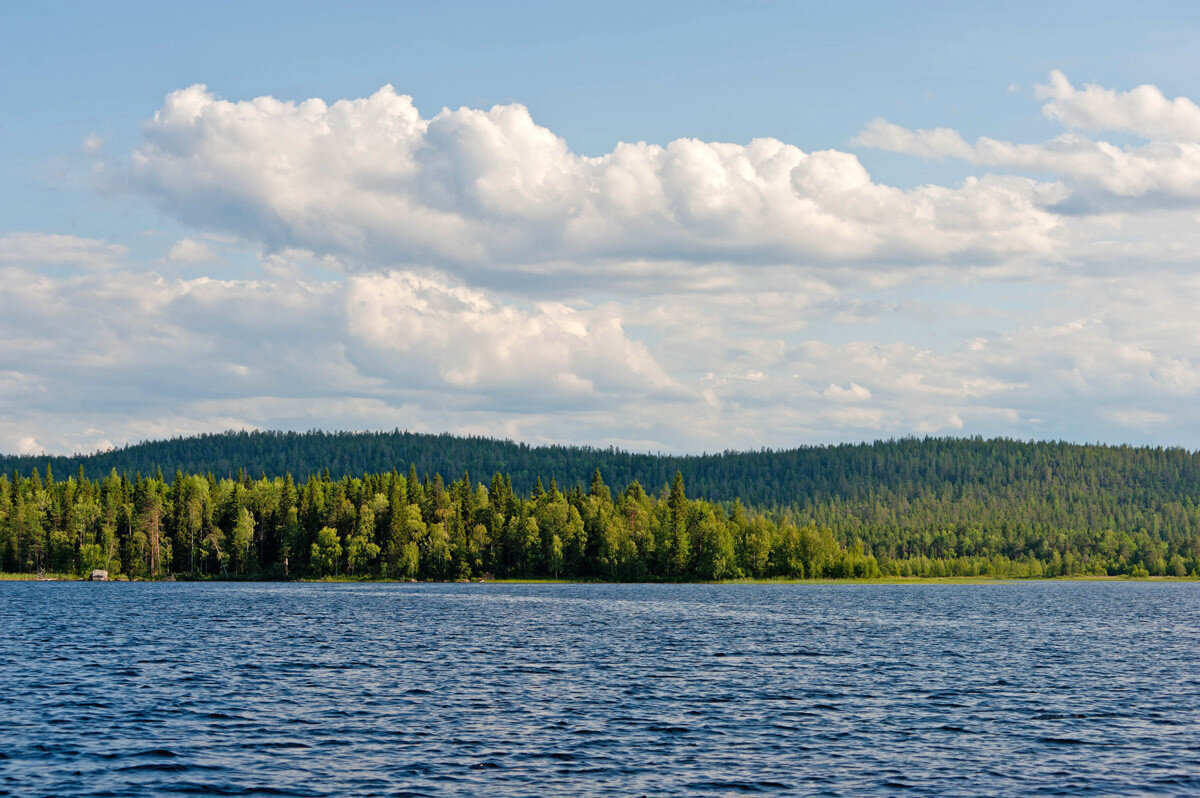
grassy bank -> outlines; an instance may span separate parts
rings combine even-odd
[[[84,578],[70,573],[47,573],[42,575],[26,573],[0,573],[0,581],[79,581]]]

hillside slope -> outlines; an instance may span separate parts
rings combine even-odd
[[[400,432],[226,432],[150,442],[90,455],[65,457],[0,456],[0,471],[25,473],[50,467],[61,478],[82,472],[95,480],[115,470],[127,475],[181,472],[233,476],[240,470],[253,477],[292,475],[297,481],[328,470],[333,478],[416,468],[419,473],[455,478],[469,470],[476,481],[487,481],[496,471],[509,476],[516,491],[529,492],[538,478],[563,485],[586,484],[597,467],[609,484],[624,485],[637,480],[649,490],[658,490],[681,471],[691,494],[713,500],[740,499],[748,505],[801,507],[824,503],[887,504],[892,511],[904,511],[904,504],[933,496],[938,502],[1045,503],[1060,510],[1085,500],[1096,513],[1110,512],[1115,505],[1133,503],[1146,508],[1200,500],[1200,454],[1182,449],[1094,445],[973,438],[909,438],[871,443],[687,456],[658,455],[570,446],[537,447],[489,438]]]

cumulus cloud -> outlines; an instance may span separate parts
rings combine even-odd
[[[273,247],[297,247],[384,263],[434,263],[466,273],[564,260],[603,270],[613,261],[761,262],[962,259],[970,261],[1053,254],[1057,221],[1045,208],[1047,187],[1021,177],[973,178],[957,188],[925,186],[904,190],[874,182],[854,155],[836,151],[807,152],[774,139],[757,139],[746,145],[679,139],[666,145],[623,143],[601,158],[575,155],[558,135],[536,124],[522,105],[451,109],[423,119],[409,98],[387,86],[365,99],[290,103],[267,97],[241,102],[222,101],[199,85],[172,93],[144,130],[144,142],[133,155],[129,179],[184,221],[208,230],[230,231]]]
[[[970,144],[956,131],[946,128],[912,130],[880,119],[873,120],[854,140],[860,145],[935,160],[952,158],[987,167],[1056,176],[1078,192],[1122,198],[1156,198],[1194,202],[1200,199],[1200,108],[1185,97],[1168,101],[1156,87],[1143,85],[1124,93],[1091,85],[1077,91],[1061,72],[1054,71],[1048,84],[1037,87],[1037,96],[1051,100],[1043,106],[1043,114],[1072,128],[1132,133],[1151,140],[1141,146],[1123,146],[1069,132],[1042,143],[1013,143],[982,136]]]
[[[627,338],[620,316],[612,312],[583,311],[558,303],[547,303],[528,310],[500,304],[478,290],[440,283],[408,272],[350,278],[346,290],[346,312],[351,336],[366,344],[373,357],[368,363],[386,373],[429,381],[431,377],[454,388],[523,394],[538,385],[537,398],[544,402],[548,395],[575,395],[593,401],[613,392],[649,395],[677,387],[644,346]]]
[[[1148,140],[1200,143],[1200,106],[1184,96],[1168,100],[1159,88],[1151,85],[1140,85],[1125,93],[1090,83],[1081,90],[1075,88],[1061,71],[1053,70],[1047,84],[1037,86],[1035,91],[1037,98],[1049,100],[1042,107],[1043,114],[1071,128],[1127,132]]]
[[[1046,114],[1070,129],[1047,143],[1023,144],[982,137],[970,142],[949,128],[909,129],[876,119],[857,143],[928,159],[957,159],[996,171],[949,186],[892,187],[874,180],[854,155],[832,150],[809,152],[770,138],[735,144],[682,139],[662,145],[623,142],[601,157],[581,157],[519,105],[443,111],[428,118],[390,87],[358,100],[225,102],[199,86],[173,93],[150,122],[123,175],[185,223],[187,231],[156,264],[133,263],[124,245],[64,235],[11,232],[0,244],[0,449],[81,450],[146,438],[234,427],[402,428],[680,451],[924,434],[979,434],[1200,443],[1199,281],[1193,275],[1200,242],[1200,139],[1190,132],[1195,105],[1145,86],[1124,92],[1072,84],[1056,72],[1038,92]],[[214,241],[227,251],[262,251],[257,268],[219,263]],[[1145,144],[1121,147],[1084,134],[1101,128],[1148,137]]]

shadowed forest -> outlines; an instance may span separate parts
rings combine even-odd
[[[572,578],[615,580],[706,580],[736,578],[823,578],[1106,575],[1195,575],[1200,561],[1200,460],[1185,450],[966,439],[908,439],[869,444],[668,458],[574,447],[535,448],[496,440],[396,433],[229,433],[153,443],[77,458],[6,458],[0,482],[0,559],[5,572],[85,573],[96,567],[140,579],[188,575],[231,578],[372,577],[399,579]],[[480,466],[498,466],[485,483],[470,476]],[[390,467],[351,477],[356,466],[379,466],[390,460]]]

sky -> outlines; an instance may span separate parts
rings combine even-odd
[[[1200,447],[1200,10],[1192,3],[652,3],[364,3],[349,12],[332,3],[25,3],[6,9],[0,39],[0,451],[71,453],[222,429],[403,429],[670,452],[701,452],[928,435],[983,436]]]

